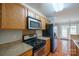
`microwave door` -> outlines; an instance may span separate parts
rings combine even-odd
[[[39,21],[35,19],[29,19],[29,27],[28,25],[29,29],[40,29],[40,21]]]

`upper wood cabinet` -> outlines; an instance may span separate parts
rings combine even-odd
[[[28,16],[30,16],[34,18],[35,18],[35,12],[33,10],[29,9],[28,10]]]
[[[1,25],[2,15],[2,4],[0,4],[0,27],[1,29]]]
[[[27,13],[24,7],[25,6],[19,5],[21,4],[9,3],[2,3],[4,4],[0,4],[0,20],[1,24],[0,22],[1,28],[2,29],[25,29],[26,15],[25,13]]]
[[[36,13],[36,19],[41,20],[40,15]]]
[[[49,22],[47,18],[46,20],[46,24],[49,24]]]
[[[42,29],[46,29],[46,19],[43,17],[41,17],[41,25]]]

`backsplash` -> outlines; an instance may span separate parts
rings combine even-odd
[[[42,37],[42,30],[36,30],[36,33],[38,37]]]
[[[0,30],[0,44],[7,43],[19,40],[22,40],[22,30]]]
[[[30,39],[28,39],[37,36],[37,37],[42,37],[42,30],[35,30],[35,33],[32,34],[31,33],[22,36],[24,36],[24,40]],[[35,34],[36,33],[36,34]]]
[[[22,30],[0,30],[0,44],[7,43],[19,40],[22,40]],[[42,36],[42,30],[36,30],[37,35],[38,37]]]

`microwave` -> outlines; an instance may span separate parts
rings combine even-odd
[[[41,21],[32,17],[28,16],[28,29],[41,29]]]

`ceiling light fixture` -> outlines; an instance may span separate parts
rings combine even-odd
[[[56,12],[62,11],[64,8],[64,3],[52,3],[53,7]]]

